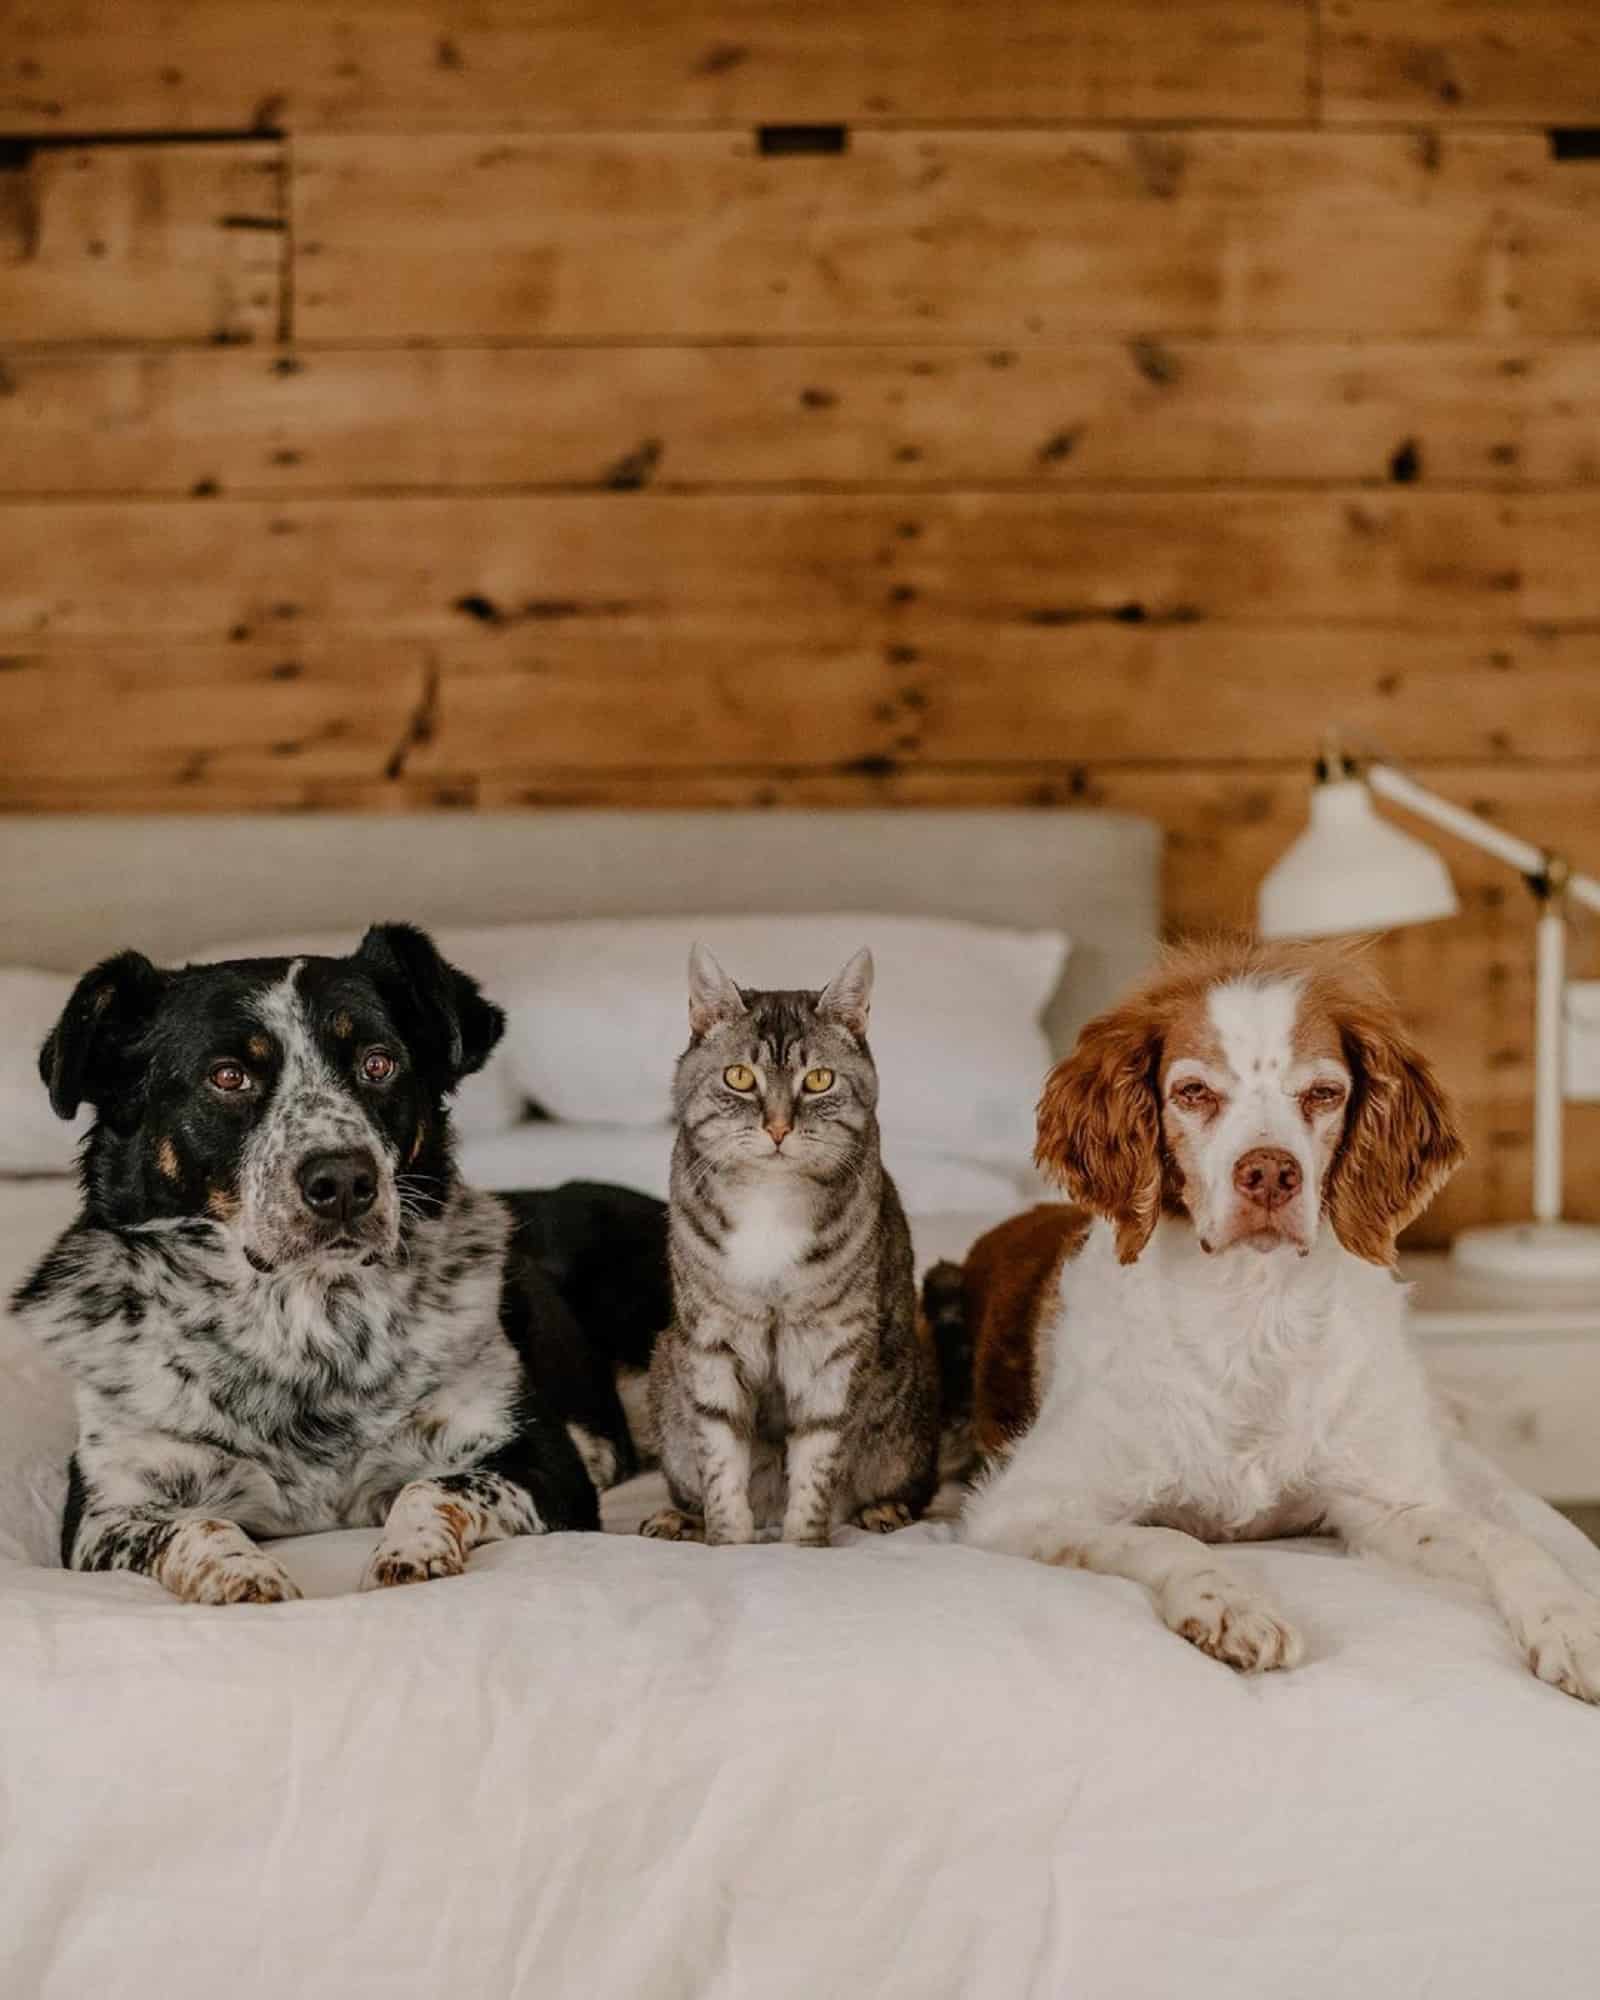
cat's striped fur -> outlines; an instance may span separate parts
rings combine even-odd
[[[646,1534],[746,1543],[779,1522],[785,1542],[823,1544],[841,1520],[883,1530],[905,1525],[924,1509],[935,1487],[938,1435],[937,1367],[916,1313],[910,1235],[894,1185],[882,1166],[876,1117],[877,1079],[865,1036],[872,968],[863,950],[824,991],[742,991],[699,946],[690,959],[691,1041],[677,1067],[670,1231],[675,1317],[652,1357],[651,1388],[661,1456],[674,1505],[646,1523]]]

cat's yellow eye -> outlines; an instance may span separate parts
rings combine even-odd
[[[834,1073],[831,1069],[820,1067],[808,1071],[802,1079],[802,1087],[809,1094],[820,1094],[831,1088],[834,1081]]]
[[[726,1068],[723,1073],[723,1080],[727,1086],[738,1092],[748,1092],[753,1089],[756,1081],[753,1070],[745,1064],[735,1064]]]

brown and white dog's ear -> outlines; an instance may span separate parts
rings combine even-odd
[[[1157,1076],[1161,1054],[1158,1027],[1147,1011],[1132,1005],[1101,1016],[1086,1025],[1072,1054],[1056,1066],[1046,1083],[1037,1108],[1036,1164],[1078,1202],[1114,1225],[1119,1261],[1132,1264],[1145,1247],[1162,1210],[1163,1172]]]
[[[1452,1104],[1425,1060],[1411,1043],[1387,1003],[1367,1002],[1339,1013],[1338,1025],[1354,1083],[1343,1138],[1330,1170],[1323,1200],[1338,1241],[1351,1253],[1373,1264],[1392,1266],[1396,1259],[1396,1237],[1421,1211],[1467,1156]]]

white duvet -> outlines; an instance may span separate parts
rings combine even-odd
[[[41,1565],[68,1423],[48,1371],[28,1366],[8,1329],[0,1351],[0,1995],[5,2000],[249,2000],[750,1995],[754,2000],[1010,1996],[1491,2000],[1594,1992],[1600,1960],[1600,1717],[1529,1677],[1493,1614],[1467,1597],[1308,1545],[1241,1550],[1309,1638],[1300,1671],[1244,1682],[1167,1634],[1133,1585],[966,1551],[938,1524],[818,1551],[700,1549],[614,1534],[523,1541],[479,1551],[466,1577],[373,1596],[348,1595],[373,1536],[351,1533],[277,1545],[311,1598],[291,1606],[214,1610],[183,1606],[139,1578],[73,1576]],[[65,1191],[42,1184],[8,1202],[0,1272],[11,1277],[62,1210]],[[1599,1585],[1600,1555],[1540,1503],[1500,1490],[1499,1504]],[[626,1529],[651,1500],[644,1481],[608,1497],[610,1524]],[[952,1248],[971,1223],[922,1229]]]

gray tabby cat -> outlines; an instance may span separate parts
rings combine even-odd
[[[674,1103],[678,1127],[671,1176],[670,1248],[676,1317],[653,1351],[650,1394],[672,1505],[644,1524],[646,1535],[741,1544],[780,1519],[784,1542],[824,1545],[842,1519],[883,1532],[906,1525],[925,1507],[936,1485],[939,1418],[936,1362],[916,1318],[911,1241],[900,1201],[880,1158],[875,1067],[866,1040],[873,961],[861,950],[823,991],[742,991],[699,944],[690,955],[690,1042],[676,1069]]]

